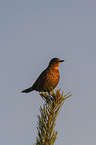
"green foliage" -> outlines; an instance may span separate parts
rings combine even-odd
[[[54,128],[56,124],[56,120],[57,116],[58,115],[65,100],[71,96],[70,91],[69,93],[65,95],[61,94],[59,88],[56,92],[52,91],[51,93],[40,93],[40,95],[44,100],[45,102],[42,108],[40,105],[40,114],[42,114],[37,116],[38,118],[38,128],[37,126],[38,133],[38,137],[36,139],[36,145],[54,145],[55,140],[56,142],[57,137],[57,133],[58,133]]]

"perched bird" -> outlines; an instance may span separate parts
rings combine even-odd
[[[32,86],[32,87],[29,88],[22,91],[22,93],[28,93],[34,90],[36,91],[43,92],[49,92],[53,90],[57,85],[59,81],[60,77],[58,68],[61,62],[65,61],[63,60],[61,60],[57,58],[52,58],[54,59],[50,59],[52,60],[50,61],[48,66],[40,75]]]

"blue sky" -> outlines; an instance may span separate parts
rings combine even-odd
[[[72,97],[66,100],[58,117],[57,120],[55,129],[58,131],[58,138],[55,144],[65,145],[80,145],[84,144],[91,145],[89,144],[96,145],[96,76],[96,0],[80,0],[82,1],[74,0],[59,1],[55,0],[43,1],[27,0],[29,1],[22,0],[16,1],[8,0],[1,0],[0,3],[0,89],[0,145],[32,145],[35,141],[37,134],[36,125],[37,127],[37,117],[35,116],[39,114],[39,109],[40,105],[42,106],[44,102],[39,95],[39,93],[34,91],[28,94],[21,94],[21,91],[32,85],[38,76],[47,66],[51,58],[56,57],[67,60],[59,66],[61,79],[59,83],[55,90],[59,88],[66,94],[71,91]]]

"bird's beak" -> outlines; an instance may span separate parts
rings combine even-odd
[[[60,62],[64,62],[66,60],[60,60]]]

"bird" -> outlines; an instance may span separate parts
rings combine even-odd
[[[23,90],[22,93],[28,93],[34,90],[40,92],[51,92],[54,88],[55,90],[55,88],[59,82],[60,78],[59,70],[58,68],[61,62],[63,62],[66,60],[61,60],[58,58],[52,58],[48,65],[48,66],[39,76],[32,86],[27,89]]]

